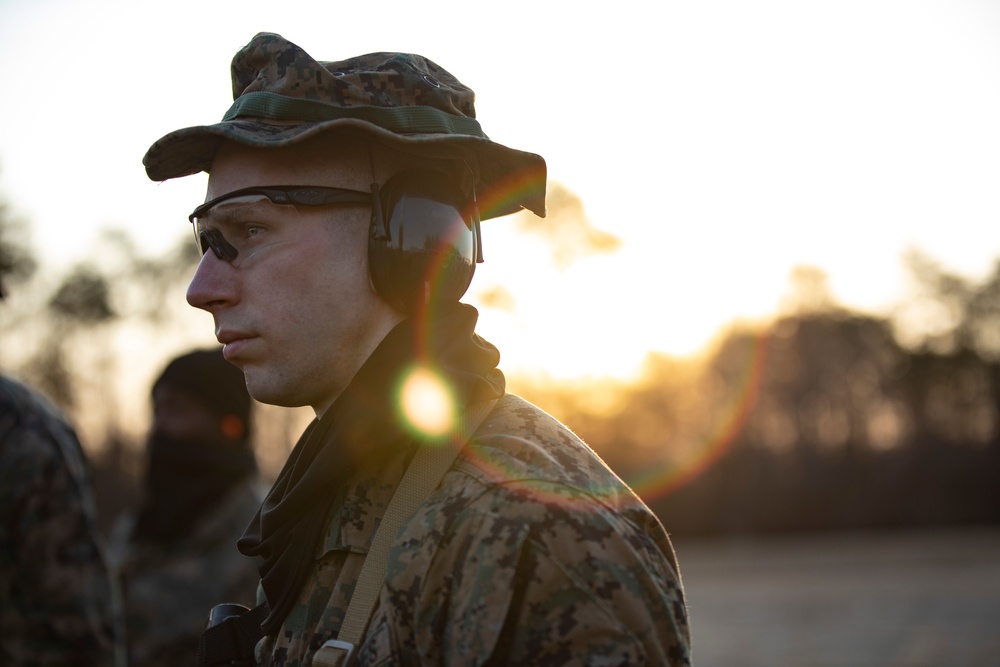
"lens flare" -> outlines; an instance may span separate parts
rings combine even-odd
[[[406,421],[413,429],[426,436],[439,437],[452,431],[455,419],[455,402],[448,384],[436,374],[427,368],[419,367],[411,372],[402,383],[400,401],[403,415]]]
[[[487,219],[517,209],[519,203],[532,197],[536,193],[545,191],[546,171],[543,165],[533,164],[509,174],[495,182],[487,192],[478,193],[477,207],[482,218]],[[453,292],[446,283],[450,256],[446,253],[435,253],[424,278],[427,289],[428,304],[432,310],[442,303],[443,299]]]
[[[488,192],[479,193],[478,205],[481,215],[484,220],[498,215],[502,215],[504,211],[517,210],[517,205],[537,192],[545,190],[546,172],[544,165],[534,164],[508,174],[494,183]]]
[[[635,492],[648,501],[668,495],[692,482],[711,467],[726,453],[745,427],[755,405],[764,375],[769,333],[762,329],[752,339],[733,401],[725,418],[719,421],[716,429],[701,442],[695,453],[681,462],[665,466],[654,467],[644,474],[632,476],[626,480]]]
[[[648,502],[670,494],[698,478],[724,455],[739,436],[752,414],[765,372],[769,332],[763,331],[756,334],[747,346],[731,401],[715,428],[698,441],[692,453],[682,460],[650,464],[646,471],[626,476],[623,481],[635,493]],[[525,478],[522,463],[537,456],[523,435],[516,434],[494,434],[488,438],[481,438],[464,449],[462,455],[488,477],[504,483],[514,492],[527,495],[545,504],[567,506],[587,502],[562,485],[543,480]],[[614,505],[620,502],[620,495],[629,493],[618,483],[610,482],[605,485],[591,485],[586,495]],[[526,448],[521,451],[515,449],[520,443]]]

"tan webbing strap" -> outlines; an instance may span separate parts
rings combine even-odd
[[[349,604],[337,640],[326,641],[314,655],[312,665],[319,667],[337,667],[349,664],[366,628],[385,580],[389,550],[396,533],[406,519],[410,518],[437,486],[458,455],[461,449],[497,403],[495,399],[471,406],[465,412],[457,430],[458,446],[421,446],[413,458],[392,497],[378,528],[365,560]]]

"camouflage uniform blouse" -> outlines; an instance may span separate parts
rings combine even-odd
[[[81,666],[110,664],[112,657],[112,635],[109,580],[99,543],[89,475],[80,444],[74,432],[48,403],[23,386],[0,375],[0,665],[66,665]]]
[[[386,583],[359,651],[358,665],[516,665],[521,667],[571,665],[690,665],[690,640],[684,596],[674,552],[664,529],[647,507],[567,428],[531,404],[509,394],[501,399],[424,506],[401,528],[392,546]],[[325,542],[320,545],[308,584],[277,635],[263,638],[257,647],[257,663],[277,667],[309,665],[321,643],[336,636],[373,534],[403,472],[401,463],[382,470],[378,479],[354,480],[332,512]]]

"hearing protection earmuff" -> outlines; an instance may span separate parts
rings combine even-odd
[[[476,263],[482,261],[479,218],[474,195],[472,201],[442,175],[424,171],[410,170],[396,175],[383,186],[372,185],[373,203],[368,252],[370,277],[376,292],[389,303],[404,313],[411,314],[431,303],[456,302],[464,295],[472,280]]]

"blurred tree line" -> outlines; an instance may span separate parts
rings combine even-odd
[[[782,313],[771,322],[732,327],[701,361],[651,357],[641,383],[619,388],[610,405],[601,386],[537,387],[525,393],[567,421],[650,505],[674,534],[754,533],[797,530],[864,529],[1000,521],[1000,261],[981,283],[948,273],[923,254],[913,252],[905,259],[919,286],[918,294],[886,318],[862,314],[837,306],[825,288],[825,276],[817,269],[799,268],[793,275],[793,290]]]
[[[839,306],[830,295],[821,270],[797,268],[783,309],[772,321],[731,326],[699,358],[681,359],[651,354],[642,377],[634,382],[606,380],[557,385],[511,377],[510,387],[570,424],[653,507],[673,534],[692,534],[905,526],[1000,521],[1000,261],[985,279],[976,281],[949,273],[924,254],[913,252],[906,258],[919,292],[887,316],[866,315]],[[195,346],[215,345],[206,316],[185,305],[184,290],[198,258],[189,238],[153,257],[143,256],[123,232],[106,232],[88,260],[57,276],[40,269],[27,238],[27,227],[0,201],[0,272],[9,294],[0,307],[0,368],[38,387],[66,411],[78,426],[95,470],[102,521],[106,527],[121,508],[136,501],[141,479],[149,386],[168,359]],[[309,416],[302,412],[259,406],[255,427],[257,448],[265,474],[275,475]],[[122,376],[132,377],[132,385],[120,386]]]

